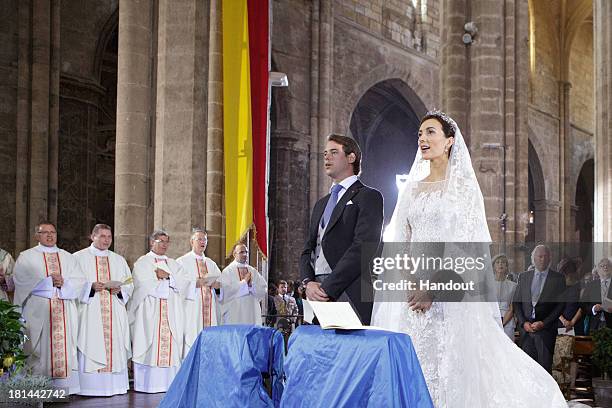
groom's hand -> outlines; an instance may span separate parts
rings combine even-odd
[[[321,285],[319,282],[309,281],[306,286],[306,293],[307,299],[315,301],[327,301],[330,299],[325,292],[321,287]]]

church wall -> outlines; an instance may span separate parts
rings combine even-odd
[[[311,102],[311,30],[312,2],[308,1],[293,0],[289,2],[273,2],[272,55],[273,69],[286,73],[289,81],[289,88],[273,88],[273,98],[270,160],[269,213],[271,250],[270,254],[270,283],[282,278],[299,279],[299,258],[306,238],[309,213],[309,163],[311,138],[310,134]]]
[[[113,211],[99,211],[97,202],[101,197],[98,190],[99,182],[98,172],[105,170],[98,167],[98,153],[100,144],[105,145],[99,141],[99,116],[103,100],[107,91],[100,83],[99,73],[94,65],[97,55],[97,45],[105,25],[117,8],[117,2],[112,0],[102,1],[87,0],[86,2],[62,2],[60,25],[61,62],[60,101],[59,158],[58,227],[59,231],[58,240],[61,246],[68,250],[76,250],[89,244],[88,236],[94,223],[101,222],[113,224],[108,215]]]
[[[98,80],[94,71],[94,63],[98,38],[107,20],[118,8],[118,0],[84,0],[80,1],[62,1],[61,16],[61,66],[62,74],[74,75],[96,81]]]
[[[559,15],[559,8],[546,1],[542,1],[532,0],[534,12],[534,15],[530,17],[535,19],[535,71],[531,73],[530,90],[530,104],[534,105],[540,110],[556,117],[559,115],[559,72],[560,54],[558,37]]]
[[[16,193],[17,113],[18,57],[19,53],[18,44],[18,10],[19,0],[7,0],[0,2],[0,60],[0,206],[0,247],[14,254],[15,247],[16,201]]]
[[[559,184],[559,156],[560,152],[558,140],[559,128],[559,122],[558,118],[538,110],[530,106],[528,113],[528,120],[530,131],[530,139],[537,153],[540,162],[542,166],[543,175],[546,185],[545,198],[549,200],[560,201],[558,186]]]
[[[426,56],[413,50],[393,44],[384,39],[380,39],[355,28],[351,23],[341,18],[336,18],[334,32],[334,48],[332,106],[333,130],[342,133],[348,134],[351,115],[361,97],[373,86],[377,83],[387,79],[398,78],[404,81],[416,94],[427,109],[439,107],[438,93],[440,64],[438,60]]]
[[[410,0],[392,0],[388,1],[378,0],[343,0],[337,2],[337,16],[345,19],[361,29],[377,37],[386,39],[398,46],[425,52],[429,56],[435,58],[439,55],[440,37],[438,30],[440,19],[439,1],[421,0],[417,2]]]
[[[570,67],[569,80],[572,86],[570,93],[570,111],[571,123],[587,132],[592,134],[594,130],[594,70],[593,47],[593,25],[589,22],[582,25],[572,44],[572,48],[570,56]]]

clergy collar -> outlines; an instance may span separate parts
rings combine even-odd
[[[39,243],[35,248],[40,252],[47,253],[57,253],[59,252],[59,248],[56,246],[51,247],[43,246],[43,245]]]
[[[150,252],[145,255],[153,257],[157,259],[162,259],[166,260],[169,258],[165,255],[161,255],[157,254],[152,251],[148,251]]]
[[[89,248],[90,251],[93,255],[103,257],[108,257],[109,255],[109,250],[101,250],[95,247],[93,243],[92,243]]]
[[[199,255],[192,250],[193,251],[191,251],[194,257],[199,260],[203,260],[205,257],[204,252],[203,255]]]

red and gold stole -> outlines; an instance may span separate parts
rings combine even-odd
[[[168,317],[168,310],[167,299],[159,299],[160,303],[159,308],[158,338],[157,359],[157,367],[170,367],[171,363],[172,344],[170,327]],[[167,266],[167,261],[162,258],[156,258],[155,263],[165,262]]]
[[[212,298],[211,291],[210,287],[204,286],[199,288],[201,297],[202,309],[202,317],[203,327],[209,327],[211,323],[212,304],[211,306]],[[208,273],[207,267],[205,261],[201,259],[196,258],[196,263],[198,274],[198,278],[205,278]]]
[[[68,378],[67,344],[66,323],[64,301],[57,296],[54,292],[53,298],[49,299],[50,321],[50,335],[51,357],[51,377],[56,378]],[[43,253],[47,277],[54,273],[62,274],[60,258],[58,253]]]
[[[112,355],[113,351],[112,346],[112,296],[108,290],[103,290],[97,293],[99,293],[101,315],[104,339],[104,343],[106,352],[106,365],[104,368],[97,370],[100,372],[112,372]],[[110,275],[110,267],[108,257],[104,257],[96,256],[96,271],[97,281],[104,283],[111,280]]]

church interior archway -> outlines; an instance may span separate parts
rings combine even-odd
[[[390,79],[378,83],[369,89],[360,99],[351,117],[350,124],[350,132],[355,140],[359,143],[363,154],[361,178],[364,183],[381,191],[385,200],[385,225],[389,222],[396,203],[398,191],[396,175],[408,174],[416,153],[419,123],[419,119],[426,111],[424,104],[407,84],[399,79]]]

